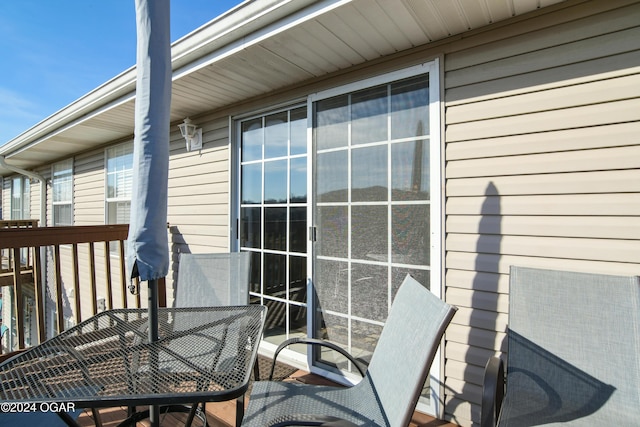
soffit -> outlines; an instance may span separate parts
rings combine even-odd
[[[557,0],[333,0],[299,3],[280,0],[244,2],[253,9],[247,10],[240,6],[175,43],[172,49],[174,60],[174,78],[172,92],[171,122],[180,122],[183,118],[214,110],[378,58],[462,33],[563,1]],[[51,117],[0,148],[0,155],[5,155],[9,164],[27,169],[117,140],[133,137],[135,68],[132,68]],[[0,167],[0,175],[9,173]],[[86,107],[80,102],[87,98]]]

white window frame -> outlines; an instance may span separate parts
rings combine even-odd
[[[57,163],[52,166],[52,203],[53,207],[52,212],[54,226],[72,226],[74,223],[73,196],[74,183],[73,166],[73,157]],[[56,214],[56,206],[69,206],[71,209],[71,219],[70,223],[60,223],[60,221]],[[56,187],[69,185],[68,191],[57,192]],[[68,198],[64,198],[58,199],[58,196],[66,193],[68,194]]]
[[[109,203],[131,202],[131,192],[133,164],[131,163],[131,167],[109,170],[109,160],[113,158],[132,156],[133,150],[133,142],[127,142],[114,146],[110,147],[105,150],[105,224],[115,224],[114,219],[109,217]],[[115,185],[116,183],[116,195],[112,197],[109,196],[109,179],[110,175],[116,176]],[[124,189],[118,189],[118,184],[124,184]]]
[[[120,157],[133,156],[133,142],[126,142],[105,149],[105,164],[104,168],[105,172],[105,202],[104,206],[105,210],[105,224],[117,224],[116,218],[110,218],[110,204],[115,203],[129,203],[130,208],[132,193],[132,182],[133,162],[129,167],[111,170],[109,168],[109,160]],[[124,184],[124,188],[121,192],[116,188],[116,197],[109,197],[109,179],[110,175],[116,176],[115,182],[117,187],[118,183]],[[117,245],[111,243],[110,248],[111,255],[117,255]],[[128,217],[125,223],[129,223]]]
[[[30,178],[23,176],[16,176],[11,179],[10,196],[10,219],[29,219],[30,213]],[[16,199],[15,195],[15,188],[16,182],[20,182],[20,193]],[[18,200],[19,206],[15,206],[16,200]]]

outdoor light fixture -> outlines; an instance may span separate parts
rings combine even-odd
[[[186,143],[186,151],[200,150],[202,147],[202,128],[197,128],[188,117],[185,118],[183,123],[178,125],[182,135],[185,139]]]

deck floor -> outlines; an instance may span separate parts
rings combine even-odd
[[[207,420],[208,424],[214,427],[233,427],[235,423],[236,404],[235,400],[224,402],[211,402],[206,404]],[[100,417],[103,427],[115,427],[126,418],[127,412],[126,406],[119,408],[104,408],[100,409]],[[291,369],[289,372],[285,372],[286,380],[293,381],[298,381],[310,384],[332,384],[329,381],[322,377],[303,371]],[[415,412],[410,427],[457,427],[456,425],[437,419],[419,412]],[[183,426],[186,419],[186,414],[179,413],[166,415],[161,419],[161,427],[174,427]],[[95,425],[91,411],[87,410],[78,419],[79,424],[83,427],[90,427]],[[136,427],[149,426],[148,419],[143,422],[139,422]],[[261,372],[266,372],[267,368],[263,370],[261,362]],[[249,400],[245,399],[245,406]],[[273,377],[277,378],[278,374]]]

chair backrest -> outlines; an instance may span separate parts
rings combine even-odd
[[[236,253],[222,253],[190,254],[184,253],[180,255],[175,306],[182,307],[245,305],[249,303],[249,281],[251,252],[238,252]]]
[[[601,420],[603,425],[627,425],[624,420],[640,419],[640,278],[516,267],[510,267],[510,289],[507,374],[507,396],[513,393],[520,394],[512,408],[503,408],[502,416],[526,422],[534,418],[541,424],[556,422],[569,423],[573,420],[590,421]]]
[[[445,330],[457,309],[443,302],[412,277],[407,275],[396,295],[369,365],[365,379],[356,386],[365,387],[372,386],[380,404],[385,413],[389,427],[403,427],[408,426],[437,350]]]

